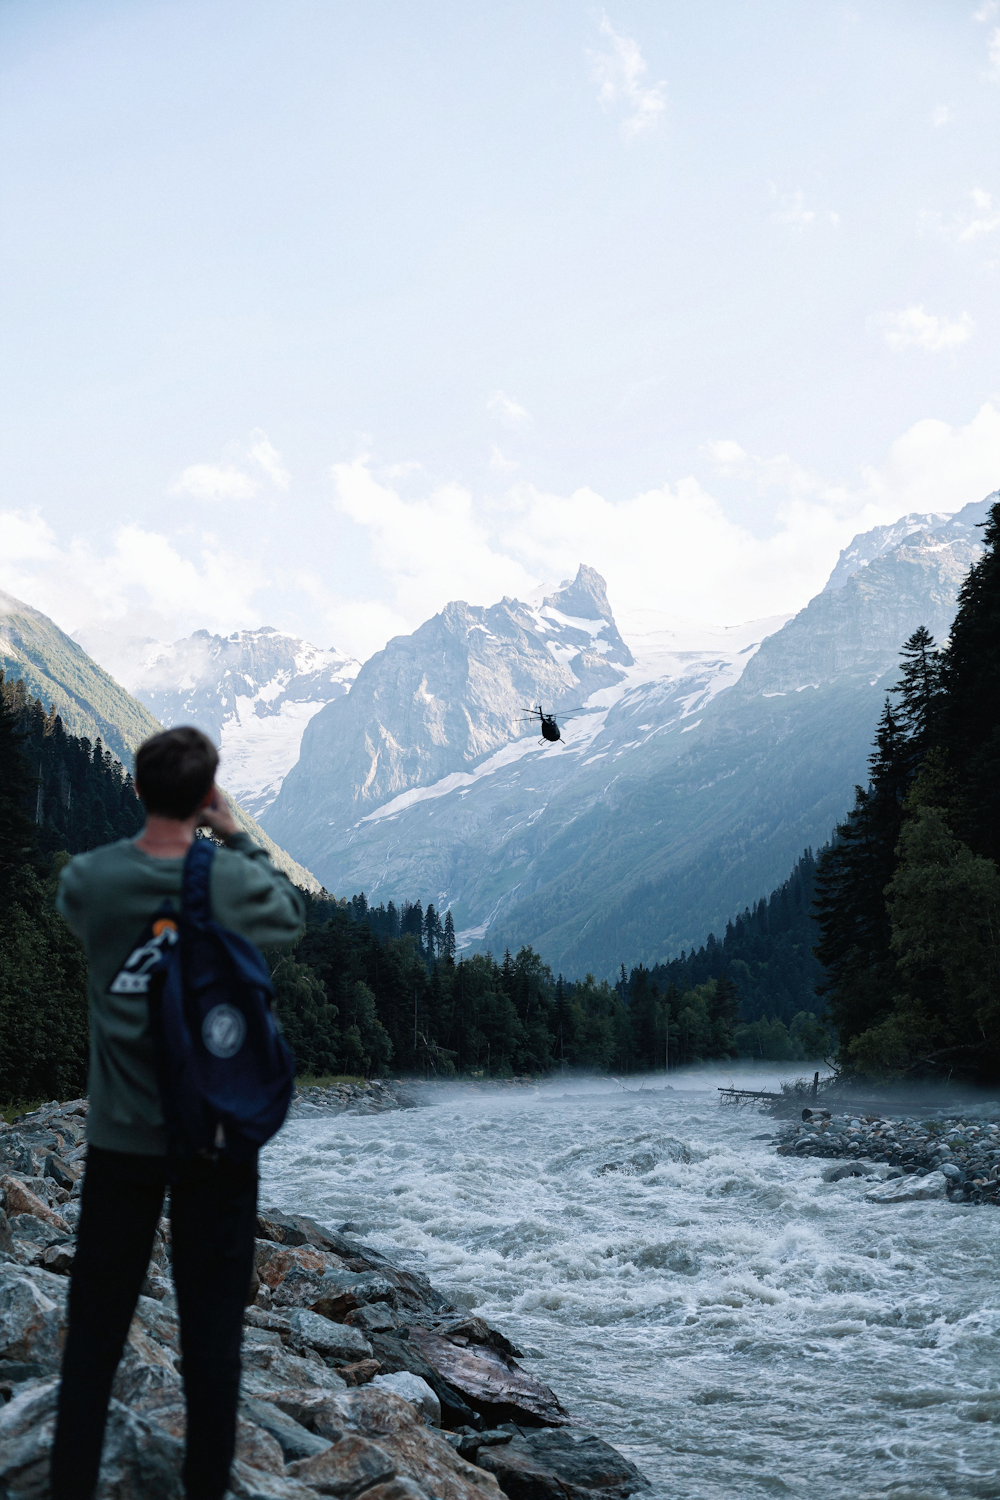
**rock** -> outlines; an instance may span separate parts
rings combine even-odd
[[[953,1183],[962,1183],[965,1179],[965,1172],[955,1164],[950,1162],[943,1162],[940,1166],[938,1170],[944,1175]]]
[[[29,1214],[45,1222],[59,1233],[68,1235],[72,1232],[67,1222],[42,1202],[38,1196],[17,1179],[6,1174],[0,1177],[0,1191],[4,1194],[6,1211],[9,1217],[19,1214]]]
[[[48,1474],[53,1437],[59,1385],[58,1380],[51,1380],[46,1384],[33,1387],[22,1393],[15,1394],[6,1406],[0,1407],[0,1493],[14,1500],[39,1500],[48,1495]]]
[[[48,1270],[60,1275],[69,1276],[72,1269],[75,1253],[75,1244],[71,1242],[59,1242],[49,1246],[45,1251],[42,1260],[42,1265]]]
[[[481,1466],[495,1475],[510,1500],[587,1500],[589,1496],[605,1500],[623,1500],[640,1490],[649,1488],[649,1483],[636,1467],[615,1449],[595,1436],[573,1428],[519,1430],[513,1427],[510,1443],[503,1446],[487,1446],[481,1450],[478,1461]]]
[[[65,1335],[65,1296],[68,1286],[65,1278],[19,1266],[0,1264],[0,1359],[35,1364],[52,1372],[59,1366]]]
[[[921,1177],[916,1174],[904,1176],[868,1191],[865,1195],[866,1200],[875,1203],[886,1204],[912,1202],[943,1198],[948,1185],[948,1179],[940,1170]]]
[[[346,1324],[357,1328],[365,1334],[390,1331],[399,1326],[401,1320],[385,1302],[376,1302],[369,1304],[364,1304],[349,1311],[343,1320]]]
[[[350,1427],[376,1442],[392,1459],[400,1476],[410,1478],[438,1500],[501,1500],[494,1478],[461,1457],[438,1431],[425,1425],[415,1407],[392,1392],[370,1385],[337,1398],[337,1406]]]
[[[434,1369],[477,1410],[491,1418],[495,1425],[509,1418],[519,1418],[554,1426],[568,1422],[569,1416],[551,1389],[519,1368],[511,1357],[489,1347],[456,1344],[447,1337],[415,1327],[410,1329],[410,1340]]]
[[[238,1418],[235,1457],[240,1462],[262,1472],[283,1475],[285,1466],[280,1445],[267,1430],[244,1418]],[[149,1410],[146,1415],[161,1428],[183,1443],[186,1435],[186,1408],[183,1400]]]
[[[344,1264],[339,1256],[308,1246],[285,1246],[266,1240],[256,1240],[254,1268],[261,1282],[267,1285],[272,1291],[280,1286],[290,1271],[297,1269],[313,1272],[320,1277],[328,1270],[342,1269]]]
[[[275,1389],[260,1394],[260,1399],[270,1402],[286,1415],[309,1431],[333,1442],[342,1437],[347,1429],[347,1422],[338,1404],[338,1396],[326,1389],[315,1386],[299,1388],[292,1387]],[[341,1383],[341,1390],[346,1392],[346,1387]]]
[[[243,1352],[243,1388],[246,1393],[272,1399],[274,1394],[295,1390],[313,1392],[318,1390],[330,1394],[346,1390],[346,1383],[338,1373],[328,1367],[320,1355],[311,1350],[307,1351],[309,1357],[296,1355],[283,1348],[247,1346]]]
[[[516,1358],[522,1357],[522,1352],[499,1331],[491,1327],[479,1316],[466,1316],[459,1319],[439,1323],[434,1331],[441,1333],[455,1344],[479,1344],[493,1349],[502,1354]]]
[[[874,1176],[873,1167],[852,1162],[838,1167],[824,1169],[822,1176],[823,1180],[829,1183],[835,1183],[850,1178]]]
[[[33,1155],[20,1133],[14,1131],[0,1139],[0,1163],[10,1171],[20,1172],[30,1176],[34,1174],[35,1166]]]
[[[292,1478],[255,1469],[237,1460],[232,1465],[227,1500],[274,1500],[316,1500],[316,1491]],[[154,1500],[152,1495],[145,1500]]]
[[[404,1477],[398,1477],[392,1480],[372,1488],[365,1492],[365,1500],[428,1500],[427,1493],[422,1489],[411,1479]]]
[[[55,1181],[58,1186],[70,1190],[82,1174],[81,1165],[67,1162],[57,1155],[50,1154],[45,1158],[44,1167],[44,1175]]]
[[[352,1500],[366,1490],[395,1477],[396,1470],[392,1460],[383,1448],[360,1436],[348,1434],[323,1452],[288,1465],[288,1473],[322,1494],[336,1496],[340,1500]]]
[[[388,1374],[376,1374],[370,1383],[377,1388],[390,1390],[418,1408],[427,1424],[434,1427],[441,1427],[441,1404],[436,1394],[425,1380],[407,1371],[400,1371]]]
[[[477,1425],[478,1419],[475,1412],[455,1389],[444,1380],[410,1340],[376,1334],[372,1338],[374,1350],[382,1366],[383,1373],[408,1371],[423,1378],[436,1394],[442,1406],[442,1421],[451,1426],[466,1424]]]
[[[120,1500],[183,1500],[181,1477],[182,1443],[140,1415],[133,1413],[114,1399],[109,1408],[98,1494]],[[54,1380],[16,1396],[0,1411],[0,1492],[12,1500],[46,1500],[59,1382]]]
[[[8,1254],[12,1253],[13,1245],[13,1236],[9,1221],[4,1210],[0,1207],[0,1252]]]
[[[336,1321],[342,1321],[347,1313],[368,1300],[363,1293],[364,1276],[348,1271],[320,1270],[292,1265],[284,1274],[272,1292],[272,1305],[276,1307],[309,1307]]]
[[[116,1373],[112,1391],[113,1396],[129,1409],[142,1412],[173,1405],[182,1399],[183,1393],[181,1376],[175,1367],[160,1363],[149,1365],[136,1362],[129,1364],[123,1362]]]
[[[372,1356],[372,1346],[357,1329],[333,1322],[318,1313],[302,1308],[294,1308],[286,1316],[292,1331],[293,1341],[307,1345],[326,1357],[345,1363]]]
[[[291,1334],[292,1326],[286,1317],[271,1311],[262,1309],[258,1307],[248,1307],[244,1313],[244,1324],[264,1330],[277,1332],[286,1341]]]
[[[248,1418],[258,1427],[267,1431],[280,1447],[285,1463],[289,1463],[321,1453],[331,1446],[330,1441],[311,1432],[297,1420],[287,1414],[274,1402],[252,1397],[243,1397],[242,1408]]]
[[[355,1387],[369,1383],[372,1379],[381,1369],[380,1361],[373,1359],[367,1359],[350,1364],[338,1366],[338,1372],[349,1387]]]
[[[335,1232],[324,1229],[316,1220],[304,1215],[286,1215],[277,1210],[260,1210],[257,1220],[257,1233],[260,1238],[293,1247],[310,1245],[315,1248],[346,1256],[356,1252],[358,1248]]]

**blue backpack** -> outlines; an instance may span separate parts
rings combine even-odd
[[[207,839],[195,839],[184,861],[179,939],[161,957],[159,982],[150,988],[150,1010],[162,1102],[172,1157],[224,1152],[233,1160],[247,1160],[281,1128],[294,1088],[294,1061],[272,1015],[274,990],[268,968],[259,950],[241,935],[220,926],[211,916],[209,884],[215,845]]]

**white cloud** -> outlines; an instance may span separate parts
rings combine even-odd
[[[893,445],[883,465],[866,468],[852,484],[833,483],[799,465],[788,455],[754,456],[731,438],[708,446],[706,476],[688,476],[615,503],[587,487],[565,496],[518,483],[492,501],[475,504],[468,491],[445,485],[418,499],[405,499],[376,480],[364,460],[334,469],[337,508],[370,533],[373,559],[393,588],[393,630],[412,629],[454,597],[488,605],[506,593],[521,597],[536,585],[571,575],[583,560],[607,577],[612,604],[620,608],[653,608],[725,624],[799,608],[822,587],[840,551],[856,533],[914,510],[955,510],[995,489],[1000,445],[1000,407],[988,403],[965,428],[936,421],[919,422]],[[714,473],[741,483],[745,494],[766,495],[774,524],[766,536],[733,519],[712,490]]]
[[[253,465],[278,489],[285,491],[289,488],[290,475],[283,465],[281,456],[264,431],[255,429],[246,444],[231,444],[226,462],[218,464],[199,463],[186,467],[168,490],[168,494],[185,494],[204,502],[231,502],[253,498],[261,488],[261,480],[240,465]]]
[[[494,414],[504,425],[512,429],[527,426],[530,422],[530,416],[523,406],[500,390],[494,390],[487,399],[487,410]]]
[[[967,311],[956,319],[927,313],[922,305],[916,305],[899,312],[880,315],[874,320],[883,330],[886,341],[892,349],[919,347],[930,353],[953,351],[972,337],[975,325]]]
[[[988,44],[988,56],[990,65],[989,74],[995,80],[1000,80],[1000,26],[993,31]]]
[[[840,214],[830,210],[821,210],[806,206],[805,195],[801,189],[794,192],[781,194],[779,206],[770,214],[771,222],[787,225],[802,232],[819,222],[825,222],[834,227],[839,226]],[[772,199],[779,198],[778,188],[771,182],[769,188]]]
[[[664,113],[666,106],[665,83],[649,85],[644,81],[648,69],[636,40],[616,34],[606,13],[601,19],[600,32],[610,43],[607,50],[589,53],[593,76],[599,87],[598,100],[606,112],[621,106],[625,110],[620,127],[625,137],[634,137],[655,127]]]
[[[971,192],[972,210],[958,214],[947,222],[939,212],[925,210],[918,216],[918,232],[934,234],[953,243],[967,243],[991,234],[1000,228],[1000,206],[995,206],[992,194],[976,187]]]
[[[978,22],[986,22],[997,15],[1000,10],[1000,5],[997,0],[986,0],[973,14],[973,19]]]
[[[420,499],[405,499],[395,490],[377,481],[364,459],[333,467],[336,509],[369,531],[375,563],[390,583],[398,616],[411,621],[410,629],[452,598],[492,602],[505,594],[533,589],[538,580],[523,566],[492,547],[485,522],[477,515],[470,492],[456,484],[441,485]]]
[[[952,113],[949,107],[945,105],[938,105],[931,113],[929,120],[932,125],[936,128],[942,127],[950,122],[952,118]]]
[[[290,483],[290,476],[282,463],[281,456],[272,444],[265,433],[258,429],[252,434],[248,452],[249,458],[258,465],[277,488],[287,491]]]
[[[497,445],[493,443],[489,463],[492,470],[497,473],[510,473],[518,468],[517,461],[507,459]]]
[[[211,502],[233,501],[252,498],[260,487],[243,471],[231,466],[196,464],[185,468],[167,492],[174,494],[186,494],[196,499]]]
[[[264,581],[257,566],[234,551],[222,549],[215,538],[204,535],[193,557],[185,557],[167,536],[132,525],[118,529],[106,550],[79,536],[61,544],[49,527],[37,517],[0,512],[0,587],[51,616],[67,633],[85,626],[122,627],[130,634],[177,635],[198,627],[227,631],[258,622],[251,598]]]
[[[0,587],[51,615],[65,631],[99,626],[117,633],[174,639],[202,626],[221,633],[266,622],[366,657],[392,635],[411,631],[454,598],[490,605],[505,594],[523,597],[541,584],[568,577],[583,560],[605,575],[614,607],[657,609],[727,625],[800,607],[823,586],[840,550],[854,534],[912,511],[955,510],[997,488],[1000,445],[1000,402],[988,403],[963,427],[926,419],[903,433],[880,462],[836,482],[806,468],[788,454],[755,455],[731,437],[707,445],[697,473],[670,480],[620,501],[586,487],[567,495],[504,479],[493,498],[477,498],[459,484],[432,485],[410,464],[405,495],[364,457],[332,470],[340,546],[352,556],[354,526],[369,538],[369,571],[357,570],[359,600],[332,594],[325,556],[302,549],[292,562],[253,561],[251,536],[225,546],[206,533],[187,541],[134,526],[121,528],[104,544],[83,538],[59,538],[38,515],[0,513]],[[740,521],[721,496],[740,494]]]

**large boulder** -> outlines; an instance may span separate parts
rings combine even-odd
[[[423,1355],[415,1343],[409,1339],[409,1330],[404,1330],[405,1338],[374,1333],[371,1337],[375,1355],[378,1359],[383,1373],[407,1371],[425,1380],[439,1400],[442,1412],[442,1420],[447,1426],[475,1425],[478,1420],[476,1413],[459,1392],[445,1380]]]
[[[0,1266],[0,1367],[23,1366],[23,1372],[14,1376],[19,1379],[55,1372],[59,1365],[65,1337],[67,1283],[65,1278],[40,1270],[7,1263]]]
[[[591,1434],[568,1427],[520,1430],[512,1424],[506,1424],[511,1436],[509,1443],[480,1447],[477,1463],[494,1475],[510,1500],[625,1500],[637,1491],[649,1488],[649,1483],[637,1468],[613,1447]]]
[[[439,1432],[425,1425],[417,1408],[393,1392],[369,1385],[336,1398],[336,1408],[347,1429],[359,1433],[378,1445],[392,1460],[398,1475],[411,1479],[430,1495],[442,1500],[502,1500],[494,1477],[462,1458]]]
[[[254,1267],[258,1278],[273,1291],[280,1286],[290,1271],[297,1269],[312,1272],[321,1277],[328,1270],[343,1269],[344,1263],[339,1256],[310,1246],[288,1246],[265,1240],[257,1239],[255,1247]]]
[[[432,1368],[474,1408],[496,1423],[510,1419],[551,1426],[563,1425],[570,1417],[551,1389],[521,1369],[510,1355],[492,1346],[469,1343],[463,1335],[458,1343],[447,1335],[412,1326],[408,1338]]]
[[[292,1308],[287,1315],[294,1342],[315,1350],[324,1357],[333,1361],[347,1363],[370,1357],[373,1351],[372,1346],[360,1331],[353,1327],[334,1322],[318,1313],[302,1308]]]
[[[376,1388],[390,1390],[416,1407],[427,1424],[434,1427],[441,1427],[441,1404],[436,1394],[426,1380],[408,1371],[378,1374],[370,1382]]]
[[[358,1435],[348,1434],[332,1444],[323,1452],[291,1464],[288,1471],[321,1494],[337,1496],[337,1500],[352,1500],[373,1486],[395,1477],[396,1471],[393,1461],[383,1448]]]
[[[71,1228],[65,1219],[45,1204],[37,1194],[27,1187],[25,1183],[9,1174],[0,1175],[0,1192],[3,1196],[5,1209],[9,1218],[23,1214],[30,1215],[43,1222],[58,1233],[67,1235],[71,1234]]]
[[[948,1179],[943,1173],[935,1171],[922,1177],[915,1173],[895,1179],[871,1189],[864,1194],[866,1201],[878,1204],[895,1204],[939,1199],[945,1196],[948,1186]]]
[[[181,1473],[183,1445],[167,1431],[113,1400],[109,1407],[97,1500],[184,1500]],[[17,1394],[0,1412],[0,1492],[9,1500],[47,1500],[59,1382],[54,1380]]]

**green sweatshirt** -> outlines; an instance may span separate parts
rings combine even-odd
[[[141,851],[133,840],[122,840],[74,857],[62,871],[56,906],[84,947],[89,966],[90,1036],[88,1140],[100,1148],[138,1154],[167,1155],[167,1140],[155,1076],[146,994],[110,992],[128,956],[142,940],[152,918],[165,901],[179,912],[183,858],[155,858]],[[239,832],[216,852],[211,871],[210,896],[213,918],[261,947],[294,943],[304,924],[305,906],[301,894],[247,835]]]

